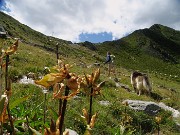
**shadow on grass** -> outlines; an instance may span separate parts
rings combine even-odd
[[[157,101],[159,101],[163,99],[164,98],[160,95],[156,93],[152,92],[151,93],[151,98],[152,98]]]

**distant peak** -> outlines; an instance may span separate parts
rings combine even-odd
[[[152,25],[149,29],[151,30],[160,31],[163,29],[169,29],[174,30],[174,29],[160,24],[156,24]]]
[[[163,25],[157,24],[152,25],[149,29],[154,30],[160,30],[162,26]]]

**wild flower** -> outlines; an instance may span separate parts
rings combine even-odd
[[[10,55],[14,54],[17,50],[18,46],[18,41],[20,40],[18,40],[14,43],[13,44],[13,45],[7,48],[9,49],[5,50],[2,50],[3,53],[5,53],[5,55]]]
[[[82,109],[83,115],[80,117],[84,118],[87,126],[87,129],[92,130],[93,126],[94,127],[97,116],[97,113],[96,113],[91,117],[90,122],[91,123],[87,123],[89,122],[89,116],[87,111],[84,107],[84,109]]]
[[[4,123],[4,122],[8,120],[8,116],[6,112],[6,110],[8,102],[8,98],[6,94],[2,94],[4,95],[1,95],[0,104],[0,122]]]
[[[156,116],[155,119],[156,124],[157,122],[158,130],[158,135],[160,134],[160,124],[162,120],[162,117],[160,116]]]
[[[156,123],[159,124],[161,123],[162,118],[160,116],[156,116],[155,119]]]
[[[97,115],[97,114],[96,112],[93,116],[92,113],[92,108],[93,100],[93,96],[101,94],[100,89],[101,91],[101,87],[105,84],[105,81],[98,84],[97,83],[99,79],[100,75],[100,69],[98,69],[94,71],[91,75],[87,74],[88,75],[84,74],[84,78],[83,76],[80,84],[81,87],[88,96],[90,96],[89,103],[89,114],[88,112],[85,108],[81,111],[83,111],[83,116],[82,116],[86,121],[87,128],[86,129],[85,134],[91,135],[90,131],[94,126]]]
[[[9,119],[11,127],[12,133],[14,133],[14,127],[11,115],[10,113],[9,104],[8,102],[11,95],[12,95],[11,84],[10,79],[9,81],[8,70],[8,64],[10,63],[9,60],[9,55],[10,55],[14,54],[17,50],[18,46],[18,41],[20,40],[15,41],[12,45],[13,46],[8,47],[6,50],[2,50],[0,58],[0,61],[1,67],[5,67],[5,94],[3,95],[6,95],[6,103],[3,97],[2,100],[1,105],[0,122],[4,123],[3,122],[7,119]],[[3,62],[3,57],[6,57],[6,62],[4,65]],[[2,80],[0,85],[0,91],[2,91]],[[2,133],[2,127],[1,125],[0,129],[1,135]],[[6,114],[6,110],[7,108],[8,115]],[[0,80],[2,79],[1,77]],[[4,100],[4,105],[3,103]]]
[[[104,87],[105,81],[101,82],[102,83],[97,84],[98,79],[99,81],[100,73],[100,69],[98,69],[91,74],[92,75],[86,74],[88,75],[84,74],[84,77],[82,79],[81,84],[80,84],[82,89],[84,90],[87,95],[96,95],[101,93],[100,90],[102,89],[100,89],[103,85]],[[92,92],[91,94],[91,90],[92,88]]]
[[[68,99],[74,96],[78,93],[80,88],[80,84],[82,80],[81,78],[73,73],[71,73],[69,72],[69,68],[72,67],[68,64],[64,64],[61,60],[58,60],[58,64],[51,69],[51,73],[47,74],[40,80],[36,80],[35,83],[44,87],[47,89],[48,89],[51,87],[53,87],[53,99],[58,99],[61,101],[59,105],[59,117],[61,118],[58,126],[59,134],[63,135],[62,127],[63,127],[65,112],[66,111],[67,99]],[[47,135],[52,132],[51,130],[47,130],[46,128],[46,131]],[[55,134],[54,131],[53,129],[53,134]],[[51,124],[52,125],[53,125],[52,121]],[[63,99],[63,104],[62,102]],[[70,95],[69,93],[70,91]],[[45,121],[45,118],[44,119]]]

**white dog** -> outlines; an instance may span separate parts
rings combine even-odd
[[[136,93],[140,96],[142,92],[143,93],[148,93],[150,96],[151,90],[152,92],[152,88],[151,86],[148,78],[147,75],[136,71],[132,73],[131,76],[131,83]]]

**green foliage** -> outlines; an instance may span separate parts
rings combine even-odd
[[[112,51],[110,52],[116,56],[116,60],[115,61],[116,65],[129,69],[136,70],[144,71],[155,72],[166,74],[169,76],[180,76],[180,70],[179,66],[180,60],[180,54],[179,56],[180,49],[179,38],[180,32],[161,25],[155,25],[148,29],[138,30],[134,32],[126,37],[122,38],[122,39],[110,42],[105,42],[99,45],[97,45],[98,52],[105,55],[107,51],[111,50]],[[173,41],[169,36],[170,35],[177,38],[174,39]],[[173,79],[175,79],[179,81],[178,77]]]
[[[25,101],[30,97],[28,96],[24,96],[26,97],[19,98],[12,102],[11,106],[10,104],[10,109],[12,109],[19,105],[21,103]]]
[[[95,126],[91,132],[93,135],[130,134],[154,134],[157,128],[157,125],[154,120],[154,116],[149,116],[143,112],[134,111],[122,105],[122,101],[126,99],[133,99],[157,102],[157,98],[147,97],[145,95],[139,96],[133,93],[133,89],[130,83],[130,75],[132,70],[138,70],[147,73],[153,83],[153,92],[162,97],[161,101],[170,106],[176,109],[180,109],[180,101],[179,97],[180,93],[179,88],[180,77],[179,42],[179,32],[160,25],[154,25],[149,29],[139,30],[120,40],[109,42],[105,42],[101,44],[92,44],[88,42],[72,45],[71,42],[65,41],[55,38],[46,36],[33,30],[27,26],[21,24],[12,18],[0,12],[0,22],[7,30],[10,36],[22,38],[17,53],[10,57],[9,77],[12,79],[20,78],[30,72],[36,73],[40,78],[44,73],[44,67],[51,67],[56,65],[55,45],[58,43],[59,47],[59,57],[71,65],[73,65],[72,71],[80,75],[86,74],[90,74],[94,67],[87,69],[86,66],[93,65],[94,62],[100,62],[101,74],[100,80],[105,81],[105,87],[103,88],[100,96],[95,96],[95,100],[93,102],[93,112],[98,112],[98,117]],[[43,123],[44,105],[44,95],[39,87],[30,84],[26,85],[25,84],[13,83],[12,90],[13,93],[10,99],[11,114],[15,119],[14,125],[19,130],[19,134],[24,134],[28,131],[24,129],[23,124],[27,122],[27,117],[32,131],[36,132],[44,129],[44,126],[49,127],[50,123],[50,119],[57,119],[58,107],[58,102],[52,99],[52,94],[51,92],[47,94],[47,120],[45,124]],[[65,119],[65,127],[75,130],[81,135],[85,132],[86,126],[81,117],[83,108],[89,108],[88,98],[83,93],[79,93],[77,98],[68,100],[67,109]],[[120,79],[120,83],[126,84],[132,91],[128,93],[125,89],[116,87],[113,79],[107,78],[105,66],[101,64],[105,61],[106,53],[109,49],[116,56],[115,63],[118,78]],[[169,112],[161,111],[158,115],[162,116],[162,121],[160,124],[160,130],[166,134],[174,134],[178,133],[174,122]],[[5,45],[10,45],[12,39],[0,39],[0,44],[4,49]],[[125,121],[124,116],[128,116],[132,118],[132,122],[124,125],[121,123]],[[108,101],[110,105],[101,105],[99,101]],[[8,125],[4,124],[4,128],[9,129]],[[170,45],[174,46],[174,48],[169,46]],[[83,62],[85,65],[81,66]]]

